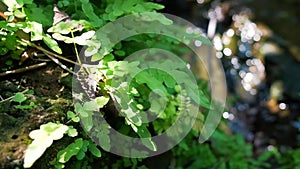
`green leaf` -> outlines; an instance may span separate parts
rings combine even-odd
[[[81,151],[80,150],[76,156],[77,160],[82,160],[85,156],[85,152]]]
[[[93,62],[101,60],[104,56],[99,53],[95,53],[97,54],[92,55],[91,60]]]
[[[53,33],[52,36],[53,38],[59,41],[62,41],[69,44],[72,43],[76,42],[75,41],[74,39],[67,36],[64,36],[59,33]]]
[[[98,106],[96,102],[94,101],[88,101],[90,102],[85,102],[83,105],[83,109],[86,111],[97,111],[98,110]]]
[[[75,107],[75,112],[77,113],[82,117],[87,117],[88,116],[88,112],[85,110],[84,109],[79,103],[76,103],[74,107]]]
[[[38,107],[37,106],[34,102],[30,102],[30,104],[28,105],[16,105],[15,107],[19,109],[30,109]]]
[[[95,46],[93,45],[89,45],[91,46],[88,46],[84,52],[84,55],[87,57],[97,54],[98,50],[99,49]],[[95,61],[98,61],[96,60],[95,59],[94,57],[94,60]],[[101,53],[100,56],[102,55]]]
[[[83,0],[85,1],[81,0],[82,4],[82,9],[84,13],[89,19],[91,22],[92,20],[92,25],[95,27],[100,27],[103,23],[103,22],[94,12],[94,10],[92,6],[92,3],[89,3],[89,1]]]
[[[170,25],[174,22],[173,21],[167,18],[162,14],[154,12],[151,12],[143,14],[145,17],[151,18],[151,20],[154,20],[152,21],[156,20],[165,25]]]
[[[89,31],[84,33],[80,36],[77,36],[73,38],[71,38],[67,36],[65,36],[59,33],[55,33],[51,36],[55,39],[60,41],[64,41],[64,42],[69,44],[70,43],[76,43],[76,44],[84,46],[85,45],[91,45],[88,43],[92,43],[91,42],[87,40],[91,39],[94,36],[95,32],[93,31]]]
[[[163,5],[151,2],[147,2],[143,3],[143,5],[146,9],[151,10],[159,10],[164,8],[164,6]]]
[[[84,103],[84,106],[82,106],[78,103],[75,103],[75,112],[79,114],[80,115],[80,119],[85,129],[85,130],[90,131],[93,125],[93,118],[92,120],[93,111],[97,110],[98,109],[96,103],[93,101],[88,102]]]
[[[50,122],[49,123],[41,125],[40,128],[40,129],[45,131],[48,132],[49,138],[50,136],[53,140],[57,140],[62,138],[64,133],[66,133],[68,129],[68,126],[62,124],[58,124]]]
[[[57,124],[50,122],[42,125],[41,124],[40,129],[31,131],[29,134],[30,139],[31,138],[35,140],[28,146],[28,147],[25,152],[24,159],[24,168],[30,168],[37,159],[40,158],[45,151],[53,142],[53,140],[57,140],[63,137],[63,134],[68,130],[68,126],[61,124]]]
[[[88,150],[89,141],[88,140],[84,140],[83,143],[83,145],[81,149],[84,153],[85,152]]]
[[[53,140],[48,138],[49,137],[40,137],[42,138],[33,141],[27,148],[24,155],[24,162],[23,167],[26,168],[30,168],[37,159],[40,158],[47,148],[52,144]]]
[[[13,61],[11,60],[6,60],[5,63],[6,65],[11,66],[13,65]],[[3,53],[3,55],[5,54],[7,53]],[[2,54],[1,51],[0,53]],[[0,50],[1,50],[1,49],[0,48]],[[8,52],[8,49],[7,50]]]
[[[69,0],[61,0],[63,1],[59,1],[57,5],[58,5],[59,8],[61,8],[69,6],[70,4]]]
[[[68,136],[73,137],[77,136],[78,134],[77,130],[74,128],[72,127],[74,126],[69,126],[69,128],[67,132]]]
[[[23,93],[19,92],[17,93],[16,93],[12,100],[16,102],[21,103],[25,101],[27,99]]]
[[[93,36],[94,38],[95,32],[96,31],[90,31],[86,32],[82,34],[79,36],[74,37],[75,44],[76,43],[79,45],[83,45],[81,46],[88,45],[89,45],[88,42],[89,44],[88,40],[92,38]]]
[[[29,107],[32,108],[37,108],[37,106],[34,102],[30,102]]]
[[[68,111],[67,114],[67,118],[70,119],[74,118],[76,116],[72,111]]]
[[[171,88],[175,88],[176,82],[174,79],[175,78],[170,77],[172,76],[167,75],[163,75],[164,79],[163,77],[164,81],[164,83],[165,83],[167,87]]]
[[[108,103],[109,99],[109,97],[99,96],[101,97],[98,97],[95,99],[96,103],[98,106],[98,108],[102,108]]]
[[[79,122],[80,121],[79,117],[72,112],[73,111],[68,111],[67,114],[68,119],[70,119],[74,122]]]
[[[72,118],[72,121],[75,122],[79,122],[80,120],[80,118],[76,116],[77,117]]]
[[[35,41],[42,40],[43,38],[43,29],[42,24],[39,23],[34,21],[31,22],[30,20],[28,23],[27,21],[27,27],[29,30],[31,34],[31,41]]]
[[[42,7],[38,7],[24,8],[25,13],[27,16],[27,20],[30,21],[35,21],[42,24],[44,28],[45,27],[49,27],[52,26],[53,19],[54,13],[52,7],[52,5],[48,5],[48,6],[41,8]]]
[[[12,21],[16,18],[15,17],[11,15],[12,16],[8,16],[7,21],[10,22],[14,22]]]
[[[163,112],[163,108],[164,109],[166,105],[164,104],[166,104],[164,100],[164,98],[158,98],[160,99],[155,99],[151,100],[151,108],[150,106],[149,111],[154,112],[152,113],[160,114],[158,113]]]
[[[135,78],[136,78],[137,83],[142,84],[144,83],[148,85],[150,89],[155,90],[159,90],[163,92],[163,93],[167,93],[166,89],[163,84],[163,81],[161,81],[157,78],[160,77],[152,71],[144,71],[142,72],[138,74],[137,74]]]
[[[46,45],[51,49],[59,54],[62,54],[62,51],[58,45],[58,43],[53,39],[52,39],[50,35],[47,34],[42,37],[44,38],[42,38]]]
[[[148,169],[145,165],[141,165],[143,166],[138,167],[138,169]]]
[[[95,35],[95,31],[87,31],[89,32],[82,33],[79,37],[79,38],[87,40],[88,39],[90,39],[94,37]]]
[[[88,113],[87,116],[88,117],[81,117],[81,121],[84,125],[85,130],[90,131],[92,129],[93,125],[92,113],[90,112],[86,112]]]
[[[98,133],[99,144],[103,150],[104,149],[105,151],[109,151],[111,147],[110,143],[110,139],[109,135],[110,131],[109,128],[110,128],[109,124],[105,123],[101,123],[103,124],[100,124],[99,128],[101,132]]]
[[[33,139],[37,139],[45,137],[48,137],[48,132],[47,132],[43,130],[37,129],[39,130],[34,130],[29,133],[29,137]]]
[[[95,156],[97,157],[101,157],[101,151],[98,149],[96,144],[90,142],[89,147],[88,148],[91,153]]]
[[[210,109],[211,104],[207,97],[202,90],[199,90],[199,93],[200,97],[199,95],[200,101],[200,105],[204,107],[205,108]]]
[[[89,141],[85,140],[84,139],[82,146],[80,150],[76,156],[77,160],[82,160],[85,156],[85,152],[87,151],[89,143]]]
[[[33,95],[34,94],[34,90],[29,90],[29,91],[25,93]]]
[[[57,24],[48,29],[47,32],[51,32],[56,33],[63,34],[65,35],[70,33],[71,31],[74,32],[74,31],[83,29],[83,26],[89,24],[86,21],[82,20],[73,20],[69,22],[60,22]]]
[[[32,4],[33,2],[33,0],[22,0],[24,4]]]
[[[157,151],[157,147],[155,143],[150,139],[152,138],[141,138],[142,143],[148,148],[153,151]]]
[[[81,138],[77,139],[76,138],[75,142],[69,145],[63,150],[59,151],[57,155],[57,158],[60,163],[65,163],[70,160],[71,157],[77,155],[82,147],[83,145],[83,139]]]
[[[84,54],[87,58],[88,57],[92,56],[94,57],[92,57],[93,61],[97,61],[103,58],[105,55],[103,52],[102,54],[100,50],[99,52],[101,44],[95,45],[95,44],[93,41],[92,44],[90,42],[92,41],[90,40],[87,41],[88,45],[86,46],[89,46],[85,49]],[[107,51],[106,55],[108,53]],[[96,55],[94,56],[92,55]],[[98,53],[100,54],[97,54]]]
[[[147,128],[145,126],[142,126],[138,127],[138,129],[137,134],[138,132],[138,134],[141,138],[142,143],[148,148],[153,151],[157,151],[157,147],[155,143],[151,140],[151,135]]]
[[[119,56],[125,56],[126,54],[126,52],[122,50],[121,50],[114,51],[115,54]]]
[[[16,16],[18,18],[25,18],[26,16],[27,15],[23,13],[19,10],[15,10],[17,11],[14,11],[14,16]]]
[[[23,3],[19,3],[15,0],[2,0],[2,1],[9,9],[7,10],[12,11],[13,9],[20,8],[23,6]]]

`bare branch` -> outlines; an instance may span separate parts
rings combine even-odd
[[[26,71],[35,69],[46,65],[47,64],[46,62],[42,62],[42,63],[37,64],[21,68],[13,70],[11,70],[4,72],[0,73],[0,76],[5,76],[11,74],[19,73],[24,72]]]

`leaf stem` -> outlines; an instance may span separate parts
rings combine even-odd
[[[80,68],[82,68],[85,73],[88,74],[89,74],[87,70],[85,69],[86,68],[81,65],[83,64],[82,63],[79,56],[77,48],[75,41],[73,41],[74,48],[76,56],[78,62],[81,66]],[[72,30],[70,31],[71,33],[72,39],[75,39],[74,35]]]
[[[57,58],[68,62],[79,66],[81,67],[82,65],[79,63],[73,61],[64,57],[49,51],[40,46],[36,45],[33,43],[29,41],[22,39],[22,41],[33,47],[34,47],[39,50],[46,54],[50,55]]]
[[[76,45],[76,44],[73,40],[73,44],[74,46],[75,52],[77,59],[78,63],[81,65],[82,65],[81,61],[79,57],[78,51]],[[75,39],[74,36],[73,31],[71,31],[71,35],[73,39]]]

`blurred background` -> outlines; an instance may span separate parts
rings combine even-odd
[[[299,120],[300,110],[300,11],[299,9],[300,1],[296,0],[283,1],[279,0],[270,1],[266,0],[174,0],[159,0],[155,2],[162,3],[166,7],[164,12],[169,13],[185,18],[197,26],[202,28],[213,42],[216,50],[216,57],[221,59],[226,75],[228,91],[228,111],[224,112],[223,117],[229,120],[230,126],[233,132],[241,133],[249,143],[252,143],[255,149],[255,153],[259,154],[267,149],[272,149],[273,146],[278,146],[281,151],[286,151],[300,146],[300,137],[299,132],[300,124]]]

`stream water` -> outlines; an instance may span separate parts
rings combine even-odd
[[[258,154],[277,145],[280,151],[285,151],[300,146],[299,132],[300,124],[299,120],[300,104],[300,73],[300,61],[299,29],[289,29],[296,26],[300,26],[299,10],[297,10],[298,1],[292,0],[286,3],[277,0],[272,2],[253,0],[242,0],[220,1],[198,0],[195,2],[180,0],[174,1],[159,1],[167,7],[164,12],[177,15],[189,20],[204,30],[209,32],[210,19],[217,19],[217,25],[216,30],[212,40],[214,43],[216,51],[216,55],[222,62],[226,75],[228,90],[228,111],[224,112],[223,117],[229,120],[229,123],[233,132],[241,133],[248,141],[254,145],[255,153]]]

